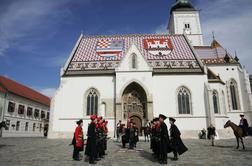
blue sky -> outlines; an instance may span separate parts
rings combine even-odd
[[[167,33],[166,28],[169,16],[169,9],[176,0],[0,0],[0,74],[11,78],[23,84],[33,88],[47,95],[51,96],[59,85],[60,75],[59,77],[60,69],[64,64],[75,44],[81,32],[84,34],[121,34],[144,33]],[[201,0],[191,0],[196,8],[201,10],[201,23],[204,36],[205,44],[209,44],[212,38],[210,34],[214,31],[217,40],[232,53],[236,50],[242,64],[245,65],[247,70],[252,74],[252,46],[252,34],[251,30],[252,24],[252,0],[246,0],[239,1],[235,0],[213,0],[209,1]]]

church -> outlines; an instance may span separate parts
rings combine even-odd
[[[149,121],[161,114],[175,118],[183,138],[198,138],[198,132],[212,124],[216,127],[219,138],[227,138],[232,136],[232,131],[223,127],[226,121],[230,120],[237,124],[240,118],[239,116],[242,112],[251,124],[252,120],[252,98],[249,79],[249,75],[239,62],[238,57],[228,52],[215,38],[210,45],[204,45],[199,12],[189,0],[177,0],[171,8],[167,34],[142,34],[89,36],[81,34],[64,66],[61,70],[60,85],[51,101],[49,132],[48,138],[71,138],[75,128],[77,120],[83,119],[84,123],[83,129],[85,134],[90,120],[90,115],[96,114],[105,118],[108,122],[109,135],[114,138],[117,121],[121,120],[124,124],[131,117],[139,129]]]

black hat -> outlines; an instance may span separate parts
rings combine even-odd
[[[153,119],[153,122],[159,121],[159,117],[158,119],[157,117]]]
[[[165,115],[161,114],[159,114],[159,118],[162,118],[164,121],[167,117]]]
[[[169,120],[170,121],[175,122],[176,120],[174,118],[170,117]]]
[[[83,123],[83,120],[81,119],[75,123],[77,123],[77,125],[81,125],[79,124]]]

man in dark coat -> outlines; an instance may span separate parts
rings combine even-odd
[[[124,129],[124,134],[122,136],[122,147],[125,148],[126,143],[129,143],[129,136],[130,138],[129,128],[124,128],[123,131]]]
[[[167,149],[169,142],[169,138],[167,126],[164,121],[167,117],[161,114],[159,115],[160,127],[160,164],[167,164]]]
[[[134,148],[135,138],[135,130],[133,126],[133,124],[134,123],[130,122],[129,129],[129,149],[133,149]]]
[[[210,125],[207,129],[208,133],[207,131],[207,138],[210,139],[211,139],[212,145],[213,147],[214,145],[214,140],[216,135],[216,131],[215,127],[211,124]]]
[[[243,130],[243,136],[247,136],[250,135],[249,130],[249,126],[247,121],[244,117],[244,114],[240,114],[241,120],[240,118],[239,128],[240,126]]]
[[[87,143],[85,151],[85,153],[88,157],[89,155],[89,163],[92,164],[96,164],[95,160],[96,152],[97,154],[96,149],[96,138],[97,140],[96,131],[96,124],[95,119],[96,121],[96,116],[94,115],[89,118],[91,118],[91,122],[88,127],[88,131],[87,134],[88,138],[87,139]]]
[[[173,160],[178,160],[178,158],[177,154],[181,155],[188,150],[186,146],[183,143],[180,137],[181,134],[179,130],[175,124],[174,124],[176,120],[173,118],[169,118],[169,121],[171,125],[170,130],[171,145],[172,151],[173,149],[174,156]]]

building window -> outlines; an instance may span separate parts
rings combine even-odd
[[[136,55],[134,53],[132,56],[132,69],[136,69]]]
[[[47,115],[46,119],[49,119],[50,115],[49,111],[48,113],[47,111]]]
[[[10,120],[6,120],[5,123],[6,123],[6,127],[5,130],[9,130],[10,122]]]
[[[18,114],[23,115],[24,113],[24,109],[25,109],[24,105],[19,105],[18,108]]]
[[[20,127],[20,121],[17,121],[16,124],[16,131],[19,131]]]
[[[239,109],[238,102],[238,91],[236,82],[233,80],[231,80],[230,85],[230,92],[232,105],[232,109],[234,110],[238,110]]]
[[[39,118],[39,110],[37,109],[35,109],[34,116],[35,118]]]
[[[30,117],[32,116],[33,112],[33,108],[31,107],[27,107],[27,116]]]
[[[39,126],[39,130],[41,133],[42,129],[42,124],[40,122]]]
[[[191,109],[190,105],[191,101],[190,103],[190,93],[188,89],[184,87],[181,87],[178,92],[178,102],[179,114],[191,114],[190,107]]]
[[[185,24],[185,29],[190,29],[190,24],[188,23]]]
[[[36,123],[33,123],[33,131],[35,131],[36,127]]]
[[[44,119],[45,117],[45,112],[43,111],[41,111],[41,119]]]
[[[219,113],[219,99],[217,91],[214,91],[213,94],[213,101],[214,113],[217,114]]]
[[[25,124],[25,131],[28,131],[29,123],[27,121]]]
[[[97,115],[98,109],[98,95],[96,90],[95,89],[91,89],[91,91],[90,89],[87,97],[87,115],[95,115],[93,114]]]
[[[13,102],[9,102],[8,107],[8,112],[14,112],[15,110],[15,103]]]

